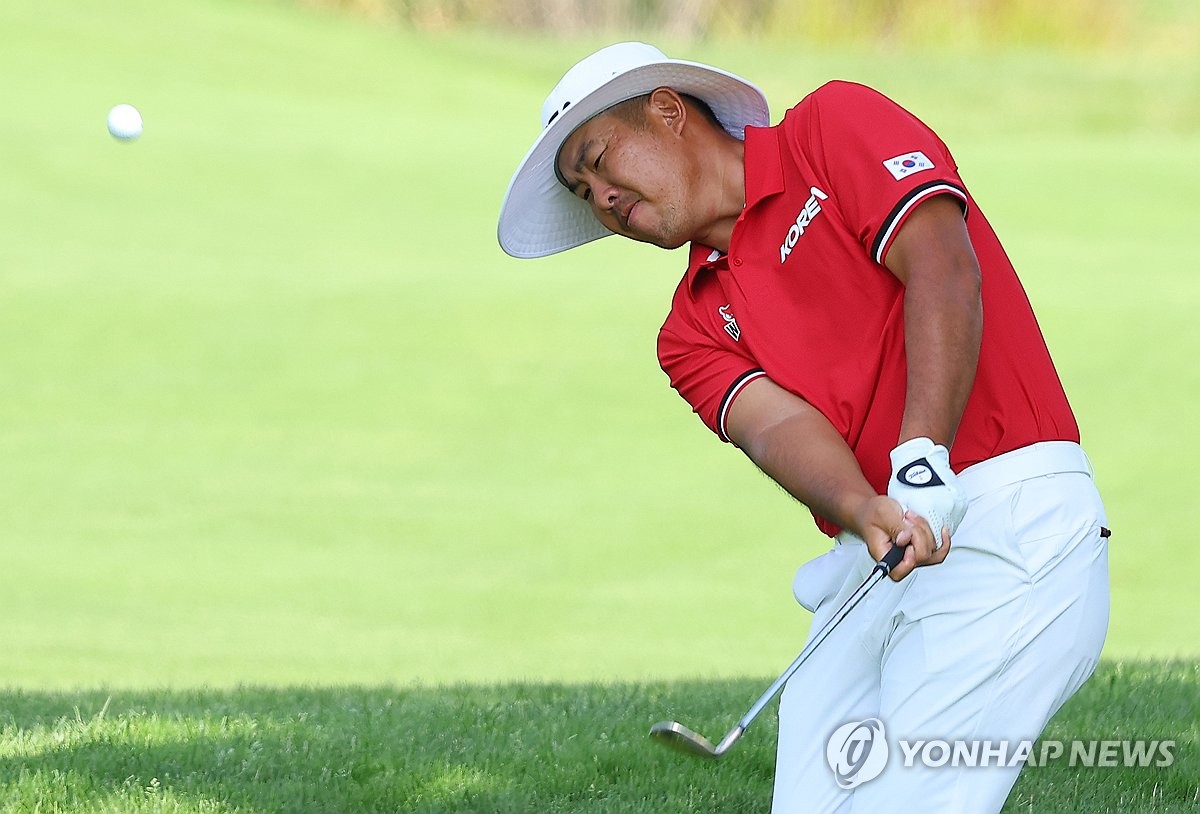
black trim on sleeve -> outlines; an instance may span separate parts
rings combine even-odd
[[[716,418],[718,436],[724,441],[732,443],[726,432],[726,414],[732,400],[745,384],[757,377],[766,375],[765,371],[759,367],[749,370],[737,377],[727,390],[721,400]]]
[[[940,179],[922,184],[912,189],[898,202],[885,219],[872,243],[871,250],[871,257],[878,263],[882,263],[880,253],[891,234],[896,221],[901,217],[916,200],[928,194],[936,188],[940,187],[944,189],[946,194],[958,193],[956,197],[960,196],[965,218],[968,198],[965,189],[948,181]]]

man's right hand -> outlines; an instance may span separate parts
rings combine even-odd
[[[893,544],[904,548],[904,556],[900,563],[890,571],[892,581],[900,581],[916,567],[939,564],[944,561],[950,549],[950,536],[943,530],[940,548],[935,547],[936,538],[927,520],[911,511],[906,511],[895,499],[881,495],[877,495],[862,502],[854,517],[855,527],[848,529],[864,540],[872,557],[878,562],[889,551]]]

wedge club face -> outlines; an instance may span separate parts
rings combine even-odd
[[[723,755],[741,734],[741,727],[737,727],[716,747],[709,740],[698,733],[675,721],[664,721],[652,725],[649,735],[662,745],[688,754],[715,759]]]

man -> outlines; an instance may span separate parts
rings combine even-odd
[[[917,118],[875,91],[854,83],[830,82],[803,99],[772,128],[762,92],[736,76],[706,65],[676,60],[643,43],[621,43],[592,55],[568,71],[543,105],[543,132],[516,171],[502,206],[498,239],[508,254],[524,258],[552,254],[613,233],[670,249],[690,244],[688,267],[659,336],[659,359],[673,386],[720,439],[734,444],[812,512],[836,546],[798,571],[793,590],[820,627],[893,543],[905,547],[905,558],[791,681],[782,698],[773,806],[776,812],[923,811],[998,812],[1020,766],[904,765],[898,756],[868,774],[864,762],[826,760],[831,734],[847,723],[865,722],[891,739],[1013,743],[1032,738],[1095,669],[1108,621],[1106,521],[1072,412],[1029,304],[1007,256],[959,175],[947,146]]]

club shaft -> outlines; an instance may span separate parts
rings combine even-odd
[[[832,632],[865,596],[874,585],[890,572],[903,556],[903,549],[894,546],[880,562],[876,564],[865,580],[844,603],[828,622],[815,634],[797,657],[754,704],[722,742],[722,745],[740,736],[782,689],[787,682],[812,653]]]

